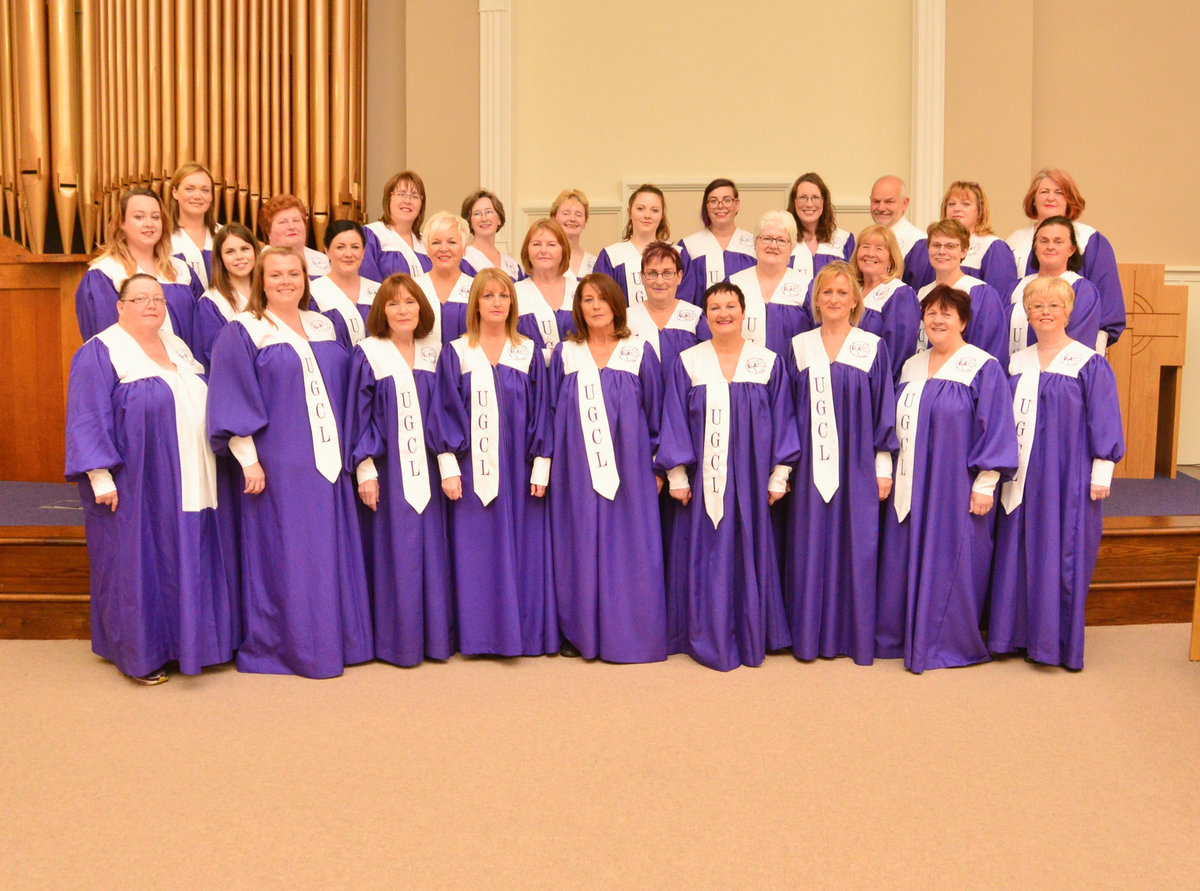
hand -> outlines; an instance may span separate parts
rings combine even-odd
[[[768,490],[768,502],[769,506],[772,506],[788,493],[784,492],[779,492]]]
[[[373,511],[377,510],[379,498],[380,490],[378,479],[362,481],[358,486],[358,493],[360,498],[365,506]]]
[[[685,506],[690,502],[691,496],[691,491],[690,486],[678,489],[670,489],[669,492],[670,497],[678,501]]]
[[[265,474],[260,462],[255,463],[242,469],[245,482],[244,494],[252,495],[261,494],[265,488]]]
[[[531,483],[530,492],[533,497],[541,498],[545,496],[546,486]]]
[[[454,501],[460,500],[463,494],[461,476],[453,476],[442,480],[442,488],[445,495],[449,500]]]
[[[1092,483],[1090,486],[1090,498],[1094,501],[1102,500],[1108,497],[1111,493],[1111,488],[1108,486],[1104,486]]]
[[[994,497],[976,492],[972,491],[970,498],[970,514],[978,516],[984,516],[990,511],[994,503]]]
[[[877,481],[879,494],[879,499],[881,502],[886,501],[890,494],[893,484],[893,480],[889,477],[877,477]]]
[[[656,493],[660,495],[664,487],[665,482],[663,477],[655,475],[656,483],[657,488]]]
[[[110,492],[103,494],[95,495],[95,500],[96,504],[109,506],[111,512],[115,512],[118,505],[118,494],[115,489]]]

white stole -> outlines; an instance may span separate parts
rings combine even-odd
[[[469,347],[465,335],[450,344],[459,356],[461,374],[471,373],[470,395],[471,455],[473,475],[473,488],[481,503],[486,506],[498,496],[500,482],[499,433],[500,416],[494,370],[481,346]],[[527,374],[533,354],[532,342],[523,337],[516,347],[509,341],[505,343],[499,362]]]
[[[364,318],[355,304],[327,275],[310,282],[310,292],[312,299],[322,312],[336,311],[342,318],[348,330],[352,346],[362,341],[366,335]],[[370,305],[380,286],[378,283],[360,277],[358,304]]]
[[[891,226],[891,232],[897,240],[902,254],[906,257],[915,246],[921,241],[926,240],[926,232],[912,223],[905,217],[902,217]]]
[[[429,503],[431,489],[421,411],[414,372],[419,369],[433,372],[436,366],[437,349],[417,343],[414,352],[414,367],[410,368],[394,343],[389,339],[369,337],[359,343],[378,381],[391,377],[395,385],[397,412],[397,427],[395,440],[405,499],[419,515]]]
[[[110,279],[118,296],[123,283],[131,276],[126,273],[124,267],[116,258],[110,256],[99,259],[91,264],[89,269],[97,269]],[[191,271],[186,262],[176,257],[171,258],[176,271],[176,281],[172,282],[164,278],[156,272],[150,272],[138,266],[134,274],[148,274],[162,285],[173,284],[188,284]],[[168,305],[160,331],[175,335]]]
[[[176,229],[171,236],[173,254],[180,255],[189,268],[192,274],[202,285],[205,289],[209,289],[210,283],[208,273],[201,248],[197,246],[190,236],[181,229]],[[213,238],[212,233],[206,230],[203,250],[213,252]]]
[[[660,359],[662,359],[660,331],[643,302],[629,307],[627,315],[627,325],[634,334],[648,343]],[[700,309],[682,300],[676,300],[676,305],[662,330],[670,329],[688,331],[694,335],[700,318]]]
[[[160,329],[159,336],[177,370],[173,372],[163,368],[147,355],[131,334],[115,324],[96,335],[108,348],[110,360],[120,383],[158,377],[171,389],[175,406],[175,422],[179,461],[181,496],[180,508],[187,513],[217,507],[216,461],[207,439],[206,422],[207,386],[199,376],[205,371],[181,339]]]
[[[883,282],[870,290],[863,298],[864,308],[873,310],[882,314],[888,302],[898,289],[905,286],[903,281],[898,277],[887,281]]]
[[[1037,272],[1023,278],[1016,286],[1011,296],[1012,302],[1009,330],[1009,350],[1010,356],[1029,346],[1028,337],[1028,318],[1024,306],[1024,291],[1029,284],[1040,276]],[[1082,277],[1077,273],[1068,271],[1059,277],[1073,286]]]
[[[951,287],[957,290],[965,292],[969,295],[976,286],[984,284],[981,280],[965,274]],[[918,332],[917,349],[918,353],[929,349],[929,342],[925,328],[922,314]],[[921,288],[917,295],[918,303],[922,302],[926,296],[935,288],[938,282],[934,281]]]
[[[410,274],[414,277],[421,275],[424,270],[418,255],[424,252],[424,247],[418,235],[413,232],[413,246],[409,245],[402,236],[381,220],[367,224],[366,228],[371,230],[376,236],[379,242],[381,251],[396,252],[401,254],[409,268]]]
[[[303,250],[304,257],[307,273],[311,280],[327,275],[331,272],[331,263],[327,255],[324,253],[305,246]]]
[[[486,268],[492,268],[494,265],[488,257],[475,244],[470,244],[465,248],[464,257],[466,263],[478,272]],[[504,272],[515,282],[521,276],[521,268],[516,259],[500,251],[501,260],[499,268]]]
[[[623,241],[609,246],[605,249],[615,273],[617,266],[624,266],[624,282],[628,305],[645,301],[646,293],[641,270],[641,255],[630,241]]]
[[[614,499],[620,483],[610,425],[603,397],[599,370],[586,343],[566,342],[562,347],[564,374],[576,373],[581,432],[593,488],[598,494],[610,501]],[[630,338],[618,343],[605,367],[638,375],[645,343],[638,338]]]
[[[770,350],[748,341],[744,344],[736,366],[732,381],[726,381],[721,371],[720,362],[710,340],[682,352],[681,359],[694,387],[705,386],[705,422],[703,454],[701,459],[701,477],[705,509],[714,527],[718,528],[723,516],[725,491],[727,486],[728,454],[730,431],[730,383],[756,383],[765,385],[769,382],[776,356]]]
[[[319,473],[331,483],[335,483],[343,470],[337,421],[320,368],[310,345],[310,341],[336,341],[333,325],[327,318],[315,312],[301,311],[300,316],[308,340],[299,335],[268,310],[262,319],[257,319],[248,313],[240,314],[236,320],[244,326],[259,349],[275,344],[286,344],[292,347],[300,360],[315,466]]]
[[[981,270],[984,257],[994,242],[999,241],[999,237],[992,235],[983,236],[971,233],[967,255],[962,262],[961,267]]]
[[[905,362],[901,372],[899,383],[908,385],[897,395],[897,418],[896,429],[901,443],[895,474],[894,495],[894,510],[899,521],[904,521],[910,512],[915,469],[914,457],[918,431],[919,410],[923,389],[930,378],[928,372],[931,353],[927,350],[918,353]],[[948,380],[969,385],[990,355],[971,344],[963,344],[941,367],[933,379]]]
[[[817,328],[793,337],[792,344],[797,370],[809,370],[810,431],[813,483],[827,504],[840,487],[840,443],[832,391],[831,364],[822,342],[821,329]],[[840,348],[835,361],[869,373],[877,352],[879,338],[854,326]]]
[[[210,288],[203,293],[202,298],[211,301],[225,320],[230,321],[238,314],[245,311],[248,297],[234,290],[234,294],[239,308],[234,309],[222,294],[214,288]]]
[[[543,351],[545,363],[548,367],[554,348],[561,340],[556,313],[549,305],[531,278],[526,278],[515,284],[516,289],[519,315],[532,315],[544,344]],[[573,297],[576,278],[569,272],[563,276],[565,282],[562,309],[569,312],[573,307]]]
[[[426,273],[414,279],[425,294],[433,310],[435,319],[433,328],[427,337],[440,343],[444,340],[442,333],[442,309],[443,305],[438,295],[430,274]],[[459,303],[466,304],[468,301],[473,278],[465,273],[461,273],[445,303]]]
[[[1010,514],[1022,503],[1031,451],[1035,439],[1038,407],[1038,391],[1041,372],[1037,349],[1036,345],[1023,349],[1012,356],[1009,362],[1009,375],[1018,375],[1013,402],[1018,444],[1018,469],[1012,480],[1002,485],[1000,501],[1005,512]],[[1071,341],[1054,358],[1045,370],[1047,374],[1055,373],[1074,378],[1095,351],[1076,341]]]
[[[744,338],[760,346],[765,346],[767,341],[767,304],[757,278],[756,265],[734,274],[729,278],[730,282],[738,285],[745,297],[746,306],[742,331]],[[771,298],[770,302],[782,305],[803,306],[805,294],[808,282],[801,273],[789,266]]]
[[[724,256],[726,249],[722,249],[719,242],[710,230],[705,228],[684,238],[681,243],[687,250],[690,259],[694,260],[702,256],[705,258],[706,278],[702,290],[724,280],[728,277],[726,272]],[[729,242],[728,251],[754,256],[754,239],[752,233],[740,228],[736,228]]]

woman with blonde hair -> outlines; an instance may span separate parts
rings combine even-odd
[[[309,309],[309,281],[303,258],[290,247],[264,248],[255,268],[248,308],[221,331],[213,347],[208,408],[209,442],[218,455],[231,454],[240,466],[244,482],[239,507],[245,638],[236,658],[240,671],[322,677],[342,675],[345,665],[370,660],[373,655],[370,609],[353,484],[344,462],[349,451],[344,423],[349,357],[326,317]]]
[[[979,182],[955,181],[948,188],[941,202],[941,218],[954,219],[963,225],[970,235],[970,245],[962,266],[964,272],[989,284],[1003,297],[1011,293],[1016,284],[1015,260],[1011,250],[1005,241],[995,235],[991,227],[989,206],[987,197]]]
[[[521,263],[528,277],[515,284],[520,313],[519,330],[532,339],[541,351],[548,366],[554,348],[573,328],[573,300],[578,281],[569,268],[570,245],[565,231],[554,219],[545,218],[534,221],[529,228],[521,247]]]
[[[914,290],[903,281],[904,257],[897,240],[888,227],[872,224],[860,232],[849,263],[858,280],[863,294],[863,312],[859,327],[882,338],[887,345],[892,364],[893,377],[897,379],[904,363],[917,349],[921,320],[920,306]]]
[[[167,301],[167,312],[163,322],[164,330],[176,335],[193,348],[193,322],[196,303],[203,291],[186,263],[172,256],[171,237],[166,226],[161,202],[157,194],[149,189],[138,187],[124,191],[109,227],[107,246],[86,271],[76,291],[75,299],[78,325],[84,341],[117,322],[117,293],[126,279],[139,272],[151,276],[159,282]]]
[[[616,281],[630,305],[644,301],[646,294],[641,275],[641,254],[653,240],[670,241],[670,227],[667,220],[665,197],[661,189],[651,184],[643,184],[632,193],[628,202],[628,219],[624,228],[621,241],[603,248],[596,260],[594,271],[608,275]]]
[[[544,497],[550,473],[551,424],[546,395],[546,367],[533,342],[518,332],[518,311],[513,280],[500,269],[485,268],[473,280],[466,310],[466,332],[443,348],[437,367],[437,394],[433,410],[432,442],[438,457],[443,492],[450,501],[450,532],[460,650],[465,654],[536,655],[558,651],[559,644]]]
[[[442,346],[462,335],[467,328],[466,313],[473,277],[461,268],[470,231],[468,223],[462,218],[449,212],[439,211],[425,221],[421,235],[431,261],[429,272],[414,276],[414,280],[426,295],[434,312],[435,323],[429,336]]]
[[[167,204],[173,254],[187,263],[194,276],[203,288],[209,288],[214,248],[214,240],[217,230],[214,179],[205,165],[190,161],[180,165],[171,178]]]
[[[569,271],[578,278],[582,278],[593,270],[596,258],[581,247],[581,235],[590,217],[590,206],[586,195],[578,189],[564,189],[555,199],[551,206],[549,216],[562,227],[570,245],[569,260]]]

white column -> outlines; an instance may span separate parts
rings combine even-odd
[[[945,93],[945,62],[946,0],[913,0],[912,142],[912,181],[908,184],[911,201],[908,218],[921,227],[937,217],[943,190],[944,165]]]
[[[480,186],[496,193],[505,204],[511,218],[516,210],[512,193],[512,0],[479,0],[480,34]],[[497,237],[497,245],[508,252],[512,226],[506,226]]]

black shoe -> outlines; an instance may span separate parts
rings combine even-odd
[[[579,658],[581,655],[580,651],[569,641],[564,638],[561,643],[559,653],[562,656],[572,658]]]

